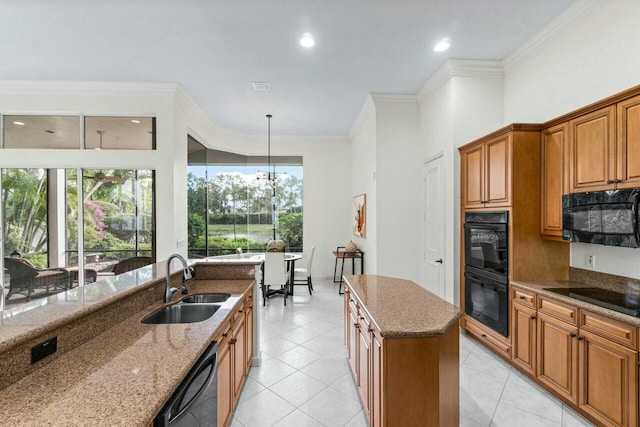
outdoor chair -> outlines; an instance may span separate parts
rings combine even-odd
[[[14,294],[22,294],[30,298],[34,291],[40,289],[44,289],[48,293],[52,291],[65,290],[70,288],[71,282],[69,272],[62,268],[55,268],[41,269],[37,268],[27,260],[22,258],[14,258],[4,257],[4,265],[9,275],[9,291],[6,298],[10,298]]]
[[[140,268],[153,263],[152,257],[132,257],[120,261],[113,267],[113,271],[116,275]]]

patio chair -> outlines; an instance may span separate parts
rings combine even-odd
[[[36,289],[44,289],[48,293],[52,291],[69,289],[71,282],[69,272],[62,268],[57,268],[39,269],[32,265],[28,260],[21,258],[12,258],[4,257],[4,265],[9,275],[10,280],[9,291],[6,298],[10,298],[14,294],[22,294],[30,298]]]
[[[153,263],[152,257],[132,257],[120,261],[113,267],[113,271],[116,275],[140,268]]]

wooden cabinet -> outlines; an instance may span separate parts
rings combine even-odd
[[[512,363],[530,375],[552,392],[568,401],[580,412],[604,425],[638,427],[638,328],[630,324],[579,308],[543,295],[536,296],[530,292],[516,287],[512,291],[513,298],[512,317],[514,326]],[[532,294],[537,302],[537,311],[528,306],[528,298],[519,299]],[[532,346],[537,346],[535,360],[531,352]],[[537,370],[532,370],[532,363],[536,366]],[[530,340],[536,336],[535,344]]]
[[[568,145],[569,123],[562,123],[542,131],[541,142],[541,233],[545,238],[562,239],[562,195],[569,193]]]
[[[348,284],[345,288],[345,324],[346,340],[349,362],[370,427],[396,426],[399,422],[407,427],[457,426],[459,419],[459,333],[457,322],[442,335],[428,336],[401,336],[383,337],[371,316]]]
[[[535,376],[536,371],[536,311],[514,301],[512,305],[512,326],[513,330],[512,351],[512,362],[517,365],[523,370]]]
[[[249,293],[232,314],[229,320],[224,323],[215,339],[218,343],[218,368],[217,375],[218,397],[218,426],[224,426],[228,425],[243,385],[247,375],[253,351],[252,347],[253,333],[253,302],[252,293]]]
[[[616,179],[622,182],[616,183],[616,188],[632,188],[640,186],[640,95],[617,103],[617,134]]]
[[[581,385],[580,389],[579,408],[606,425],[637,426],[638,392],[638,371],[636,363],[638,357],[637,352],[617,344],[590,332],[581,330],[579,360]]]
[[[578,392],[578,343],[577,339],[578,333],[578,327],[539,312],[537,318],[537,379],[561,396],[573,403],[577,404]]]
[[[570,121],[570,168],[570,193],[627,188],[640,187],[640,96],[636,96],[578,117]]]
[[[510,134],[505,134],[468,148],[461,152],[462,183],[463,189],[463,205],[465,209],[504,207],[511,206],[511,154],[512,140]]]

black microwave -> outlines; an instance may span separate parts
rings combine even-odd
[[[640,189],[611,190],[563,195],[562,208],[563,239],[573,242],[591,243],[614,246],[638,248],[640,240],[638,221],[638,208]]]

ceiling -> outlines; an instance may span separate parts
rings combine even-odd
[[[369,93],[415,94],[448,58],[503,59],[569,6],[574,0],[186,0],[112,0],[103,2],[80,0],[0,0],[0,80],[50,80],[178,82],[195,102],[218,126],[249,134],[266,134],[266,113],[273,113],[272,134],[344,135],[348,133]],[[441,37],[450,37],[452,44],[448,52],[436,53],[431,48]],[[297,43],[303,32],[311,32],[317,44],[311,49],[304,49]],[[250,84],[254,81],[270,83],[270,92],[255,92]]]

